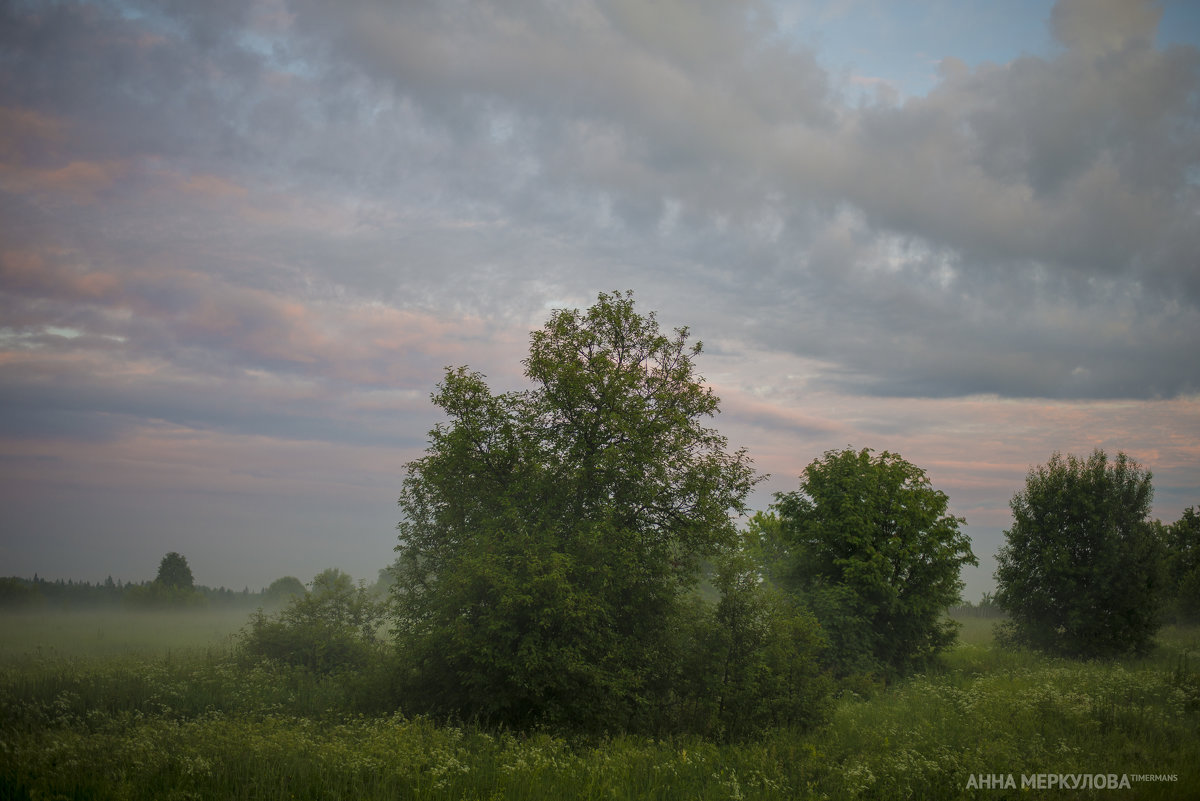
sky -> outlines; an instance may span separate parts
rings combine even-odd
[[[922,468],[966,523],[981,565],[964,572],[969,600],[989,589],[1013,494],[1052,453],[1126,452],[1154,473],[1154,516],[1171,523],[1200,498],[1200,4],[1127,0],[800,0],[623,0],[444,2],[269,0],[62,2],[0,1],[0,575],[146,581],[168,550],[184,553],[199,584],[257,589],[286,574],[306,580],[330,565],[370,580],[393,559],[404,465],[422,454],[439,414],[429,400],[446,367],[466,365],[487,375],[494,392],[521,388],[528,337],[557,308],[587,308],[601,291],[627,290],[667,328],[686,325],[705,347],[697,368],[723,402],[714,424],[767,475],[749,503],[762,510],[829,448],[892,450]]]

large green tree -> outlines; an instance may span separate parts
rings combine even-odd
[[[957,628],[943,617],[947,607],[959,601],[961,592],[960,567],[977,563],[968,538],[959,528],[966,521],[948,514],[948,496],[933,488],[925,472],[894,453],[847,449],[829,451],[806,467],[798,491],[778,494],[774,507],[782,523],[782,537],[787,547],[782,583],[799,594],[813,610],[830,637],[836,669],[841,673],[862,672],[906,673],[954,641]]]
[[[1086,460],[1054,453],[1048,463],[1029,470],[1024,489],[1011,499],[1013,522],[997,560],[997,601],[1011,617],[1001,633],[1012,641],[1061,654],[1102,657],[1147,650],[1160,622],[1164,553],[1160,535],[1147,518],[1153,494],[1151,473],[1121,452],[1111,462],[1103,450],[1096,449]]]
[[[727,451],[727,440],[704,422],[719,412],[719,400],[694,371],[701,343],[690,344],[687,328],[661,333],[654,314],[637,314],[631,293],[602,294],[588,311],[559,310],[532,337],[525,369],[531,389],[493,395],[481,375],[462,368],[448,370],[433,400],[450,418],[431,432],[426,456],[410,463],[399,502],[403,511],[393,589],[396,634],[415,702],[433,710],[515,724],[550,722],[600,729],[638,727],[655,714],[671,691],[671,623],[682,595],[695,582],[698,560],[734,545],[737,536],[729,514],[740,511],[757,478],[745,451]]]

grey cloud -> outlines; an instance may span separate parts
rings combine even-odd
[[[1194,197],[1189,203],[1188,170],[1200,157],[1195,134],[1180,136],[1196,119],[1189,97],[1199,87],[1196,50],[1124,52],[1102,64],[1068,53],[1053,63],[1027,57],[1005,68],[986,68],[968,77],[946,81],[928,97],[895,109],[870,110],[863,115],[858,142],[861,168],[848,188],[868,215],[882,224],[945,243],[982,258],[1032,259],[1063,268],[1125,272],[1169,231],[1173,222],[1194,214]]]
[[[1063,0],[1055,5],[1051,15],[1051,26],[1056,38],[1072,49],[1101,53],[1119,50],[1131,45],[1145,46],[1151,43],[1162,13],[1156,4],[1142,0],[1135,2],[1128,0]]]
[[[304,441],[320,441],[405,448],[418,447],[436,418],[423,398],[392,399],[373,408],[355,402],[355,394],[232,376],[208,376],[203,393],[191,377],[170,374],[124,375],[114,382],[102,363],[89,370],[63,367],[8,365],[0,368],[0,436],[23,439],[111,440],[149,424],[169,424],[196,429]]]
[[[69,145],[76,156],[89,154],[120,157],[139,155],[178,156],[220,152],[229,147],[233,129],[226,94],[237,94],[239,86],[254,82],[259,61],[244,50],[229,47],[218,55],[204,53],[188,41],[175,38],[170,30],[161,32],[137,20],[125,19],[114,9],[98,5],[52,4],[7,4],[0,11],[0,46],[11,66],[0,81],[0,102],[50,113],[71,121]],[[216,74],[229,80],[222,92],[216,92],[210,78]]]
[[[757,262],[779,286],[764,288],[767,296],[852,296],[860,285],[823,261],[817,241],[839,202],[860,209],[870,230],[912,238],[952,253],[954,287],[980,304],[1010,294],[1015,313],[1042,290],[1035,277],[1046,272],[1068,281],[1069,295],[1085,296],[1097,276],[1123,285],[1101,305],[1119,312],[1116,297],[1148,291],[1166,302],[1182,289],[1191,308],[1199,301],[1185,246],[1197,206],[1188,175],[1200,156],[1195,129],[1198,56],[1194,49],[1153,50],[1154,9],[1149,5],[1063,4],[1052,23],[1067,50],[1049,60],[1025,56],[1008,66],[947,70],[944,82],[929,96],[898,105],[834,110],[825,77],[805,51],[785,52],[758,27],[709,15],[704,7],[672,6],[669,26],[624,3],[578,7],[574,17],[530,14],[525,7],[476,6],[454,18],[359,2],[340,25],[339,52],[392,82],[397,90],[435,106],[456,97],[456,112],[486,116],[497,101],[523,119],[538,118],[538,146],[528,156],[545,171],[533,187],[552,199],[579,182],[605,194],[636,235],[649,239],[667,201],[681,204],[684,225],[704,226],[721,216],[733,222],[731,262]],[[1148,331],[1161,308],[1138,308],[1143,318],[1129,330],[1129,376],[1103,381],[1067,381],[1060,374],[1074,358],[1026,372],[1028,381],[991,381],[994,391],[1060,395],[1183,391],[1195,378],[1145,374],[1150,354],[1177,355]],[[938,394],[981,385],[964,366],[980,362],[969,356],[929,360],[924,370],[909,376],[886,375],[878,384]],[[754,213],[773,194],[786,209],[774,247],[791,251],[792,257],[754,253]],[[859,296],[857,321],[884,352],[897,351],[887,329],[871,323],[892,316],[868,296]],[[990,352],[989,342],[1018,344],[957,314],[960,344]],[[900,274],[874,276],[875,282],[938,283],[945,268],[912,262]],[[316,34],[331,23],[329,12],[301,6],[300,23]],[[1047,349],[1027,345],[1007,361],[1041,365]],[[881,370],[851,348],[839,353],[853,371]],[[804,88],[775,104],[756,99],[766,87]],[[710,258],[679,260],[697,270],[736,271]],[[713,240],[697,227],[679,242]],[[908,336],[909,348],[936,345],[937,341]],[[1189,315],[1182,315],[1184,341],[1195,332]],[[674,280],[665,268],[645,280]],[[922,360],[918,357],[880,360],[886,365]]]
[[[873,393],[941,396],[976,392],[1057,397],[1150,396],[1194,392],[1200,368],[1176,361],[1199,338],[1196,210],[1198,54],[1194,48],[1153,49],[1154,9],[1150,4],[1062,3],[1050,21],[1065,49],[1051,58],[1025,57],[1001,66],[944,65],[944,80],[926,97],[852,108],[838,100],[811,50],[785,43],[765,6],[677,2],[648,15],[638,3],[323,3],[294,1],[295,25],[203,5],[151,4],[139,20],[89,6],[6,7],[3,48],[27,78],[0,80],[0,99],[68,121],[65,143],[21,158],[54,166],[77,154],[134,160],[113,204],[46,211],[25,197],[0,196],[7,209],[121,275],[170,263],[170,276],[133,292],[149,312],[129,341],[136,352],[208,367],[240,365],[287,373],[298,366],[248,346],[295,330],[265,295],[310,306],[330,297],[481,317],[503,326],[535,318],[545,299],[629,285],[664,314],[734,338],[746,332],[765,343],[838,365],[828,381]],[[235,179],[248,198],[227,208],[133,203],[159,166]],[[205,326],[204,308],[219,309],[229,325]],[[65,301],[44,322],[73,314]]]

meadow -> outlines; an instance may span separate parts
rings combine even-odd
[[[990,637],[993,620],[966,618],[960,642],[934,669],[889,686],[866,683],[844,688],[828,725],[808,733],[773,729],[751,743],[620,736],[596,739],[565,738],[550,732],[508,732],[405,716],[372,700],[386,696],[386,676],[324,675],[242,659],[234,644],[245,614],[185,611],[172,613],[12,613],[0,616],[0,799],[547,799],[995,799],[1041,797],[1170,799],[1200,797],[1200,628],[1166,627],[1150,656],[1107,662],[1080,662],[997,648]],[[1023,776],[1081,776],[1127,777],[1127,788],[1021,789]],[[1003,787],[1006,775],[1013,775],[1016,788]]]

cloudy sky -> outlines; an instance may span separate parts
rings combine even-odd
[[[402,471],[439,418],[428,399],[445,366],[469,364],[500,390],[518,388],[529,333],[555,308],[590,306],[599,291],[628,289],[667,326],[687,325],[707,346],[698,367],[724,401],[717,426],[771,475],[752,502],[762,509],[824,450],[849,445],[896,451],[925,470],[966,520],[983,567],[968,574],[968,598],[988,589],[1012,494],[1052,452],[1126,451],[1155,472],[1155,516],[1169,522],[1200,501],[1200,8],[1188,2],[989,0],[615,0],[400,3],[392,0],[128,0],[48,3],[0,0],[0,575],[151,579],[164,552],[184,552],[201,584],[257,588],[286,573],[306,579],[331,564],[368,579],[391,560]]]

